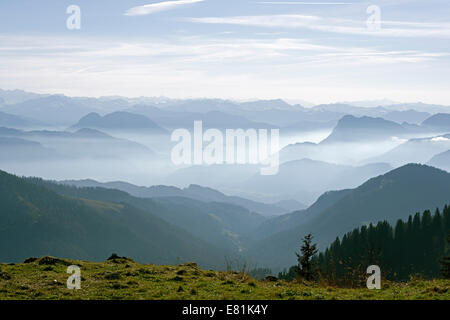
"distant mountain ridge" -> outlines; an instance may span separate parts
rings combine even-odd
[[[364,116],[359,118],[351,115],[347,115],[341,118],[329,137],[322,141],[321,144],[336,143],[348,142],[367,141],[387,139],[391,138],[393,136],[401,136],[407,133],[407,130],[401,125],[397,123],[380,118],[375,118]]]
[[[422,112],[411,109],[407,110],[401,111],[392,111],[382,116],[383,118],[387,120],[396,122],[401,124],[405,122],[413,124],[420,124],[431,116],[431,114],[427,112]]]
[[[216,267],[222,264],[225,255],[241,255],[249,259],[249,263],[278,268],[289,266],[295,262],[294,252],[298,250],[299,241],[302,236],[312,232],[321,249],[339,236],[359,226],[382,220],[392,222],[404,218],[413,212],[442,206],[450,201],[450,173],[424,165],[410,164],[368,180],[354,189],[326,192],[310,208],[268,219],[235,204],[213,201],[209,202],[173,195],[175,189],[167,188],[163,190],[166,196],[152,199],[135,197],[123,191],[98,187],[76,187],[33,178],[20,178],[0,171],[0,253],[0,261],[18,261],[28,256],[52,254],[72,258],[99,260],[116,251],[140,261],[156,263],[173,263],[179,259],[196,261],[205,266]],[[217,191],[191,185],[191,193],[208,197],[221,196]]]
[[[450,107],[446,106],[420,103],[408,103],[388,104],[388,100],[375,101],[321,104],[309,108],[305,108],[297,104],[291,104],[281,99],[245,101],[241,102],[223,99],[173,99],[162,97],[145,97],[131,98],[116,96],[95,98],[89,97],[71,97],[59,94],[38,94],[17,90],[0,90],[0,99],[4,100],[0,111],[23,117],[52,126],[58,127],[72,125],[77,121],[90,113],[96,113],[100,115],[117,112],[132,112],[147,116],[160,126],[164,128],[174,128],[181,123],[185,126],[185,123],[193,117],[201,116],[202,120],[210,123],[210,127],[226,128],[226,123],[237,122],[234,127],[240,126],[245,128],[266,126],[287,127],[291,131],[297,127],[302,131],[301,123],[321,125],[336,122],[345,115],[379,117],[399,123],[407,122],[417,124],[424,120],[425,115],[439,113],[450,113]],[[4,122],[3,126],[13,126]],[[220,120],[220,113],[224,118]]]
[[[83,128],[74,132],[64,131],[35,130],[29,131],[0,127],[0,137],[11,140],[13,138],[36,143],[59,154],[63,156],[79,158],[86,157],[107,157],[114,158],[132,155],[144,155],[150,157],[154,157],[154,151],[147,147],[135,142],[129,140],[116,138],[98,130]],[[28,161],[33,160],[33,150],[28,150],[24,149],[23,152]],[[48,153],[48,159],[52,158],[53,153]]]
[[[143,131],[155,134],[167,134],[167,131],[145,116],[121,111],[123,112],[115,112],[102,116],[97,113],[90,113],[79,120],[72,128],[81,128],[102,129],[120,131]]]
[[[438,113],[428,118],[424,121],[423,121],[422,125],[433,129],[439,130],[443,130],[449,132],[450,132],[450,113]]]
[[[2,101],[3,99],[3,104],[14,104],[24,102],[28,100],[30,100],[47,96],[50,94],[41,94],[33,93],[21,90],[4,90],[0,89],[0,97]]]
[[[115,182],[101,183],[94,180],[68,180],[59,182],[65,184],[80,187],[101,187],[122,190],[136,197],[149,198],[176,197],[184,197],[206,202],[220,202],[232,204],[240,206],[257,213],[268,216],[277,215],[291,211],[293,203],[288,206],[283,206],[283,204],[269,204],[258,202],[235,196],[228,196],[214,189],[197,185],[191,185],[183,189],[172,186],[154,186],[148,187],[138,186],[128,183],[119,181]],[[297,209],[306,208],[301,203],[297,203]]]
[[[18,116],[10,114],[0,111],[0,126],[5,126],[15,128],[26,128],[34,126],[38,126],[42,125],[41,123]]]
[[[365,161],[366,163],[377,162],[385,162],[390,164],[393,166],[400,166],[410,162],[425,164],[434,156],[447,150],[450,149],[450,138],[445,135],[438,136],[434,136],[422,138],[418,138],[410,139],[387,152],[375,157],[370,158]]]
[[[129,112],[146,116],[165,128],[171,129],[180,128],[192,128],[194,121],[203,121],[203,128],[216,128],[220,129],[235,128],[249,129],[250,128],[267,128],[265,129],[277,128],[277,126],[268,123],[252,121],[243,116],[236,115],[224,112],[225,111],[210,111],[203,113],[198,112],[176,111],[171,111],[153,106],[143,105],[136,105],[126,110]]]
[[[68,97],[60,95],[52,95],[50,96],[46,96],[24,101],[19,103],[5,106],[2,111],[12,114],[33,119],[51,125],[61,126],[62,125],[69,125],[81,117],[82,117],[90,112],[96,111],[96,109],[85,105],[76,101],[76,99],[72,99]]]
[[[281,164],[279,168],[279,174],[272,176],[263,176],[256,174],[241,185],[241,188],[251,190],[263,194],[276,194],[286,196],[308,204],[312,203],[323,193],[330,190],[336,190],[356,187],[371,177],[386,173],[392,169],[391,165],[384,163],[373,163],[362,166],[354,166],[334,164],[305,158],[305,159],[289,161]]]
[[[119,203],[126,203],[156,216],[171,224],[178,227],[221,250],[223,255],[230,255],[237,254],[244,248],[248,233],[267,218],[240,206],[223,202],[206,202],[179,196],[169,196],[157,198],[142,198],[133,196],[123,191],[98,187],[77,187],[38,179],[28,178],[31,182],[45,187],[61,195],[72,197],[104,202]]]
[[[446,151],[436,155],[426,164],[445,170],[450,172],[450,149]]]

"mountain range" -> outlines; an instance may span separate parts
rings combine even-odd
[[[341,118],[332,132],[326,139],[320,143],[323,144],[357,142],[370,142],[376,140],[382,140],[389,139],[394,136],[404,136],[408,131],[401,125],[397,123],[380,118],[376,118],[364,116],[359,118],[351,115],[347,115]]]
[[[443,135],[441,136],[434,136],[423,138],[416,138],[408,140],[396,147],[378,156],[370,158],[365,161],[366,163],[379,162],[385,162],[390,164],[393,166],[400,166],[411,162],[424,164],[431,160],[436,155],[450,149],[450,135]]]
[[[322,249],[337,237],[358,227],[383,220],[393,222],[417,211],[436,208],[449,203],[450,137],[450,110],[448,106],[419,103],[399,103],[385,100],[324,104],[306,107],[281,100],[236,101],[221,99],[178,99],[144,97],[130,98],[115,96],[92,98],[0,90],[0,168],[19,176],[0,171],[0,261],[19,261],[27,256],[52,255],[100,261],[114,252],[148,263],[177,263],[191,260],[209,268],[221,268],[228,258],[242,258],[252,264],[277,269],[293,265],[301,236],[311,232]],[[171,150],[175,143],[170,140],[170,131],[179,128],[192,129],[194,120],[202,120],[204,128],[229,129],[280,129],[279,171],[275,176],[260,176],[260,164],[224,165],[175,165],[171,160]],[[26,178],[22,176],[39,176],[43,178]]]
[[[139,186],[120,181],[115,182],[101,183],[94,180],[67,180],[60,183],[79,187],[99,187],[124,191],[136,197],[147,198],[182,197],[207,202],[218,202],[227,203],[245,208],[252,212],[267,216],[278,215],[297,209],[302,209],[307,206],[294,200],[281,202],[274,204],[258,202],[235,196],[228,196],[221,192],[207,187],[203,187],[199,185],[190,185],[185,188],[179,188],[172,186],[163,186],[165,185],[147,187]]]
[[[75,129],[85,128],[94,129],[118,131],[145,132],[149,134],[168,134],[168,132],[164,129],[148,118],[142,115],[139,115],[127,112],[115,112],[102,116],[97,113],[90,113],[79,120],[72,128]]]
[[[427,116],[438,113],[449,113],[450,108],[446,106],[434,105],[419,103],[402,103],[389,105],[384,103],[380,105],[369,102],[324,104],[308,108],[290,104],[280,99],[241,102],[219,99],[187,99],[149,98],[144,97],[136,98],[129,98],[116,96],[95,98],[83,97],[70,97],[62,95],[36,94],[18,90],[0,90],[0,98],[3,102],[0,106],[0,111],[18,116],[25,117],[30,121],[57,127],[72,125],[90,113],[96,113],[100,116],[120,111],[140,114],[148,117],[161,127],[173,128],[180,123],[185,123],[195,117],[201,117],[206,122],[210,122],[211,127],[215,126],[221,128],[233,119],[243,127],[259,127],[263,124],[279,127],[292,127],[299,123],[319,123],[336,122],[345,115],[379,117],[396,122],[400,124],[404,122],[415,124],[421,123]],[[3,126],[12,126],[5,122]],[[230,119],[220,119],[221,116]]]
[[[54,150],[46,155],[48,159],[56,160],[60,157],[79,158],[86,158],[93,157],[110,159],[131,156],[141,156],[154,157],[154,151],[147,147],[130,140],[116,138],[103,132],[93,129],[82,128],[74,132],[64,131],[35,130],[29,131],[0,127],[0,137],[2,137],[4,142],[9,141],[8,145],[4,144],[5,148],[3,151],[7,154],[11,149],[22,147],[25,142],[36,147],[44,148]],[[25,160],[33,161],[36,150],[23,148],[21,157],[15,158],[19,161]]]
[[[392,169],[390,165],[383,163],[374,163],[363,166],[351,166],[341,165],[308,159],[301,159],[288,162],[281,164],[277,175],[269,176],[264,176],[256,174],[236,188],[247,189],[257,193],[283,196],[294,199],[308,204],[312,203],[323,193],[330,190],[337,190],[356,187],[371,177],[386,173]]]
[[[35,178],[21,178],[0,171],[0,224],[2,228],[0,257],[2,261],[19,261],[28,256],[49,254],[72,258],[100,260],[112,252],[118,252],[143,262],[162,263],[173,263],[194,260],[205,266],[219,268],[223,265],[225,257],[242,257],[251,263],[276,268],[288,266],[295,262],[294,252],[298,249],[300,237],[311,232],[322,249],[337,237],[357,227],[383,220],[393,223],[398,219],[403,219],[413,212],[442,206],[449,202],[450,186],[450,173],[429,166],[410,164],[371,179],[353,189],[325,192],[310,208],[271,218],[264,217],[237,205],[221,202],[206,202],[179,196],[169,196],[153,198],[136,197],[119,190],[96,187],[76,187]]]
[[[17,103],[3,106],[2,111],[15,115],[30,118],[48,125],[49,126],[61,126],[73,124],[74,119],[78,119],[90,112],[96,111],[95,109],[80,103],[75,100],[65,96],[59,95],[54,95],[50,96],[46,96]]]

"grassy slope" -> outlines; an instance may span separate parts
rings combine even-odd
[[[384,282],[382,290],[354,289],[347,289],[297,283],[257,281],[241,273],[208,271],[200,269],[194,263],[175,266],[142,265],[126,260],[107,261],[102,263],[96,263],[81,261],[61,260],[56,263],[51,262],[43,264],[42,260],[14,265],[0,264],[0,299],[196,299],[351,299],[450,299],[450,280],[412,281],[406,284]],[[81,290],[67,290],[66,285],[67,275],[66,270],[68,264],[76,264],[81,267],[82,281]]]

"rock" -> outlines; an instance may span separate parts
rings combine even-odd
[[[196,263],[192,262],[187,262],[182,265],[183,266],[197,268],[198,268],[198,265]]]
[[[273,276],[267,276],[265,279],[265,281],[274,282],[278,281],[278,278]]]
[[[34,257],[30,257],[26,259],[22,262],[26,264],[34,262],[38,260],[39,259]]]
[[[41,265],[55,265],[60,264],[68,266],[70,263],[62,259],[57,258],[49,256],[45,256],[40,259],[38,264]]]
[[[135,261],[130,258],[125,257],[121,257],[115,253],[114,253],[106,260],[115,263],[124,263],[133,262]]]

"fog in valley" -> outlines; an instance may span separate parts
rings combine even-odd
[[[40,177],[52,180],[74,180],[91,179],[99,182],[122,181],[141,186],[164,185],[184,187],[194,184],[213,188],[226,193],[268,203],[286,200],[294,200],[309,206],[324,192],[355,187],[373,177],[410,162],[427,163],[435,156],[450,149],[449,139],[445,137],[447,128],[440,123],[434,124],[433,117],[440,117],[441,113],[426,114],[426,119],[418,123],[413,110],[405,111],[403,106],[388,106],[375,108],[336,104],[306,108],[281,101],[258,101],[243,103],[223,100],[169,100],[162,104],[136,104],[131,100],[122,97],[109,108],[110,101],[89,99],[89,105],[83,99],[60,96],[45,96],[27,100],[16,104],[3,105],[0,109],[3,115],[0,131],[1,154],[0,163],[3,170],[19,175]],[[171,152],[179,142],[170,137],[176,129],[184,129],[190,132],[192,161],[196,148],[204,149],[212,142],[204,140],[201,146],[195,146],[194,121],[201,121],[203,135],[210,129],[223,134],[221,149],[223,160],[220,164],[212,164],[191,162],[175,164]],[[268,134],[275,129],[279,130],[278,148],[267,152],[277,159],[277,173],[273,175],[261,175],[262,162],[250,162],[250,154],[258,155],[260,146],[246,138],[243,145],[235,141],[235,161],[239,152],[245,153],[245,162],[230,164],[226,162],[226,153],[232,149],[225,137],[228,129],[243,129],[243,132],[266,130]],[[29,108],[40,105],[39,114],[31,112]],[[66,110],[74,107],[79,111],[67,115]],[[417,152],[418,144],[423,151]]]

